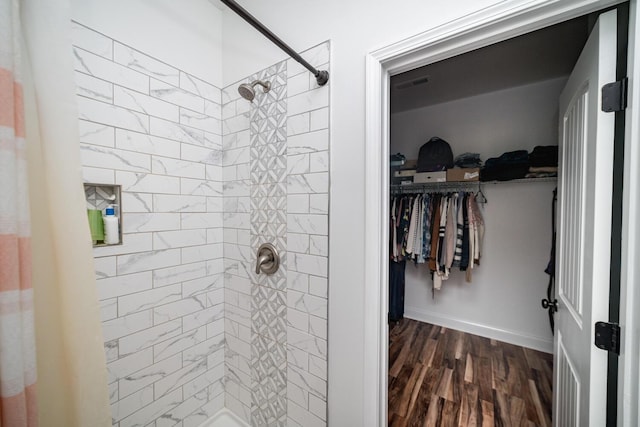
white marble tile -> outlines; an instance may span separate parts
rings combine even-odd
[[[222,258],[223,256],[223,243],[217,243],[215,244],[210,244],[198,246],[193,246],[182,248],[182,262],[185,263],[195,262],[208,260]]]
[[[114,61],[135,70],[163,81],[177,86],[179,83],[179,73],[177,69],[129,47],[114,41]]]
[[[230,166],[225,166],[222,168],[223,178],[223,182],[235,181],[237,179],[236,170],[237,172],[237,167],[236,165],[232,165]]]
[[[175,141],[187,143],[200,146],[205,146],[206,142],[204,134],[204,131],[179,124],[178,123],[151,116],[149,120],[150,125],[150,134]]]
[[[201,415],[200,422],[204,422],[207,418],[198,409],[208,401],[208,394],[207,390],[201,390],[201,391],[188,398],[183,396],[183,402],[158,418],[156,420],[155,427],[170,427],[174,426],[181,427],[185,427],[186,418],[197,415]],[[176,423],[177,419],[181,422]]]
[[[249,180],[250,178],[250,165],[248,164],[240,164],[236,166],[237,172],[236,172],[238,180]]]
[[[203,277],[207,275],[206,264],[200,261],[199,263],[187,264],[167,268],[157,269],[153,271],[153,283],[154,287],[159,287]]]
[[[123,232],[127,233],[150,232],[157,231],[176,230],[180,228],[180,215],[177,213],[130,213],[126,215],[126,218],[123,218]]]
[[[301,254],[291,253],[289,259],[288,268],[300,272],[323,277],[327,277],[328,272],[327,265],[327,258],[319,256]]]
[[[323,87],[321,88],[298,94],[287,98],[287,111],[290,116],[329,106],[329,87]]]
[[[182,295],[184,298],[218,289],[223,289],[223,274],[216,274],[214,275],[209,275],[205,277],[183,282],[182,285]],[[220,301],[216,301],[216,303],[221,303],[225,301],[221,300]],[[211,301],[207,295],[210,304],[211,306]]]
[[[117,298],[111,298],[113,299],[101,300],[100,303],[100,317],[102,322],[114,319],[118,316]]]
[[[310,394],[309,399],[309,411],[313,414],[317,416],[321,419],[326,422],[327,418],[327,404],[325,400],[318,397],[313,394]]]
[[[224,239],[223,236],[223,232],[224,230],[221,223],[220,227],[215,228],[211,228],[207,230],[207,243],[223,243]]]
[[[195,363],[190,364],[158,381],[154,385],[154,393],[156,398],[157,398],[173,390],[177,389],[181,391],[182,390],[177,388],[204,373],[207,369],[207,365],[206,360],[202,360]]]
[[[149,131],[149,116],[130,110],[81,96],[76,97],[78,106],[79,118],[102,124],[131,130],[145,133]]]
[[[322,358],[309,354],[309,367],[308,372],[322,379],[327,380],[328,376],[327,369],[328,364],[326,358]]]
[[[190,229],[206,228],[219,227],[223,224],[223,214],[215,212],[209,212],[205,213],[181,213],[181,227],[183,230]]]
[[[100,300],[104,300],[147,290],[152,288],[151,276],[151,272],[142,272],[128,275],[123,275],[97,280],[96,282],[98,297]]]
[[[287,390],[287,398],[305,409],[308,408],[308,402],[309,398],[308,397],[309,393],[296,385],[292,383],[288,383],[286,388]]]
[[[309,79],[307,73],[300,73],[293,76],[287,79],[287,95],[290,97],[306,92],[310,90]]]
[[[150,95],[157,98],[197,112],[204,113],[204,98],[169,84],[153,79],[150,80]]]
[[[118,382],[120,396],[127,396],[160,379],[167,375],[177,371],[182,368],[182,359],[180,355],[176,355],[153,364],[133,373],[131,373],[121,378]]]
[[[299,368],[306,371],[309,367],[309,354],[305,351],[293,346],[287,345],[287,360],[288,364],[290,364]]]
[[[222,168],[220,165],[216,165],[206,164],[206,178],[207,180],[218,181],[222,181]]]
[[[213,148],[217,150],[222,150],[222,136],[221,134],[204,131],[205,141],[205,146]]]
[[[144,133],[134,132],[122,129],[116,129],[116,147],[121,149],[143,153],[154,154],[167,157],[180,158],[180,143],[176,141],[150,135]]]
[[[223,155],[222,150],[209,147],[203,147],[191,144],[183,143],[181,147],[181,158],[185,160],[220,166],[222,162]]]
[[[118,388],[118,384],[114,382],[114,383],[108,385],[109,393],[109,398],[110,404],[112,404],[116,403],[119,399]]]
[[[154,324],[159,324],[191,314],[205,309],[207,304],[205,295],[194,295],[194,296],[186,298],[156,307],[153,309],[154,317]]]
[[[223,226],[225,227],[243,229],[249,229],[250,225],[250,214],[246,213],[224,213],[223,220]]]
[[[130,213],[151,213],[153,209],[153,205],[152,194],[144,193],[127,192],[123,192],[121,204],[124,209],[124,214],[126,217]],[[125,243],[126,245],[126,238]]]
[[[139,173],[135,173],[124,171],[116,171],[116,180],[118,184],[122,185],[122,190],[129,192],[157,193],[170,194],[180,194],[180,178],[151,174]]]
[[[118,106],[168,120],[176,122],[179,120],[179,107],[175,105],[158,99],[145,94],[118,86],[113,87],[113,103]]]
[[[155,212],[206,212],[206,198],[203,196],[175,195],[171,195],[153,194],[153,204]],[[178,221],[180,220],[178,216]]]
[[[302,312],[325,319],[327,318],[327,299],[299,292],[289,289],[287,293],[287,306]]]
[[[237,81],[223,88],[222,89],[222,104],[224,105],[228,103],[233,102],[241,98],[237,90],[239,84],[245,81]]]
[[[209,356],[221,350],[224,352],[225,341],[224,338],[224,334],[220,334],[217,336],[209,339],[197,345],[187,349],[182,354],[184,366],[185,365],[198,362],[204,359],[208,359]]]
[[[76,22],[72,22],[71,27],[72,31],[71,32],[72,41],[73,45],[110,60],[113,58],[113,43],[111,39]]]
[[[237,115],[236,108],[237,103],[235,101],[233,102],[229,102],[222,105],[222,119],[225,120],[229,118],[233,117]]]
[[[221,135],[222,131],[221,124],[221,120],[209,116],[204,114],[185,109],[181,109],[179,119],[181,124],[205,131],[215,134]]]
[[[224,319],[219,319],[206,325],[207,333],[207,338],[211,338],[216,336],[222,333],[225,333],[225,324]],[[246,331],[250,328],[245,328]],[[250,329],[249,331],[249,336],[250,334]]]
[[[112,277],[116,275],[116,256],[110,256],[108,257],[102,257],[94,259],[94,265],[97,279],[100,279],[108,277]]]
[[[155,250],[172,248],[178,248],[195,245],[201,245],[206,243],[206,230],[195,229],[193,230],[181,230],[158,232],[153,233],[153,247]]]
[[[287,271],[287,289],[294,290],[307,293],[309,289],[309,275],[304,273],[297,272],[289,268]]]
[[[300,154],[298,155],[293,155],[287,156],[287,175],[298,174],[305,174],[310,172],[310,154]]]
[[[73,48],[75,70],[88,74],[106,81],[144,93],[148,93],[149,87],[149,77],[94,54],[78,48]]]
[[[305,214],[309,213],[309,194],[297,194],[295,195],[287,195],[287,212],[290,214]]]
[[[206,292],[206,295],[208,306],[212,306],[225,303],[224,293],[224,289],[221,287],[216,288],[218,289],[213,289]],[[220,275],[218,276],[221,278],[224,276]]]
[[[197,328],[220,319],[223,319],[225,314],[224,311],[224,304],[218,304],[218,305],[210,307],[192,314],[187,315],[182,318],[183,326],[184,330],[187,331],[191,329]]]
[[[311,64],[315,66],[316,68],[323,64],[329,63],[330,57],[330,43],[327,41],[300,52],[300,55]],[[300,73],[305,73],[315,80],[315,78],[298,62],[292,59],[287,59],[287,74],[290,76],[296,75]]]
[[[208,180],[204,180],[187,178],[180,178],[180,194],[182,194],[215,197],[216,196],[222,196],[223,192],[223,183]]]
[[[224,366],[215,366],[210,368],[203,374],[191,381],[185,384],[183,387],[184,398],[188,398],[204,390],[214,390],[218,388],[224,388],[223,380],[224,376]],[[219,392],[212,394],[210,392],[210,397],[216,396],[221,393]]]
[[[328,194],[324,193],[314,194],[309,195],[309,213],[316,214],[327,214],[329,210]]]
[[[249,147],[240,147],[242,148],[224,150],[222,156],[222,165],[225,166],[236,165],[250,162],[250,151]]]
[[[320,152],[310,153],[309,156],[310,168],[310,172],[314,173],[315,172],[329,172],[329,151],[322,151]]]
[[[313,316],[309,316],[309,333],[312,335],[322,339],[326,341],[328,339],[327,330],[327,324],[326,307],[324,316],[320,317]],[[326,379],[326,375],[322,378]]]
[[[312,235],[308,238],[310,239],[310,244],[309,253],[312,255],[328,256],[328,237],[326,236]]]
[[[221,120],[223,119],[223,110],[222,105],[218,102],[212,102],[205,98],[205,102],[204,113],[209,116]],[[221,127],[220,132],[221,134]]]
[[[181,390],[175,390],[160,398],[156,395],[156,400],[144,407],[128,417],[119,422],[120,427],[131,427],[143,425],[146,425],[149,420],[152,420],[169,411],[182,402],[182,395]]]
[[[326,277],[309,276],[309,293],[318,297],[327,298],[328,294],[328,281]]]
[[[310,246],[310,240],[308,234],[301,234],[288,232],[287,235],[287,251],[301,253],[308,253]]]
[[[154,362],[158,361],[177,354],[177,355],[181,357],[181,352],[186,349],[196,345],[206,340],[207,339],[206,332],[206,327],[202,327],[200,328],[194,329],[162,342],[153,346],[153,358]]]
[[[180,264],[180,249],[168,249],[164,250],[161,250],[118,256],[118,273],[121,274],[133,273],[137,272],[178,265]]]
[[[287,136],[291,136],[309,132],[310,128],[310,122],[309,113],[303,113],[301,114],[287,117]]]
[[[223,228],[223,242],[226,243],[232,243],[237,244],[237,230],[235,229]]]
[[[106,361],[108,363],[117,360],[119,356],[118,344],[118,340],[113,340],[105,343],[104,345]]]
[[[222,213],[223,211],[223,197],[207,197],[206,210],[207,212],[212,213]],[[221,223],[220,226],[222,225]]]
[[[127,336],[120,338],[119,343],[119,350],[121,355],[128,355],[154,345],[165,340],[170,339],[181,334],[182,333],[181,320],[177,318],[176,320],[148,328]],[[136,316],[137,314],[131,315]]]
[[[304,332],[289,327],[287,330],[287,345],[291,345],[316,356],[327,359],[327,341]]]
[[[206,266],[208,276],[209,275],[221,274],[224,273],[224,259],[217,259],[215,260],[210,260],[206,261]]]
[[[302,154],[328,150],[329,146],[329,133],[327,129],[320,130],[292,136],[287,138],[287,154],[290,155]]]
[[[318,418],[303,408],[294,403],[289,400],[287,407],[288,408],[287,415],[303,426],[308,427],[326,427],[326,422]],[[287,376],[290,382],[295,384],[306,390],[308,389],[304,384],[300,384],[297,382],[303,382],[306,378],[305,373],[293,367],[287,370]],[[318,381],[313,381],[313,385],[319,387],[324,386],[326,389],[326,383],[323,381],[318,379]],[[321,397],[327,394],[325,392]],[[312,393],[317,395],[320,393]],[[313,392],[314,390],[308,390]]]
[[[142,311],[152,309],[157,306],[180,300],[182,296],[180,284],[176,284],[159,288],[151,289],[118,297],[118,307],[119,315],[123,316]]]
[[[249,129],[229,134],[225,134],[222,139],[222,146],[224,150],[246,147],[250,145],[250,133]]]
[[[228,393],[226,393],[225,398],[225,407],[242,419],[244,422],[249,423],[251,419],[251,411],[250,407]]]
[[[316,110],[310,112],[310,130],[312,131],[329,128],[329,107]]]
[[[111,405],[111,411],[113,420],[117,422],[130,415],[139,409],[153,402],[153,386],[148,386],[139,391],[128,396]]]
[[[136,313],[128,316],[121,317],[108,321],[102,323],[103,337],[105,342],[120,338],[150,327],[152,324],[152,313],[149,311]],[[121,350],[120,354],[123,354]]]
[[[86,74],[75,71],[76,94],[93,99],[108,103],[113,103],[113,84]]]
[[[151,172],[151,155],[143,154],[111,148],[80,143],[80,151],[82,164],[86,166],[101,167],[111,169],[138,172]]]
[[[115,171],[108,169],[96,168],[82,166],[82,176],[83,182],[91,183],[110,184],[115,184]]]
[[[250,197],[250,181],[245,180],[241,181],[225,182],[223,185],[224,197]]]
[[[222,129],[223,135],[227,135],[232,133],[239,132],[244,130],[248,130],[250,126],[250,115],[247,111],[247,113],[240,114],[233,117],[228,118],[222,121]]]
[[[328,231],[328,219],[326,215],[302,214],[289,214],[287,217],[287,231],[294,233],[302,233],[311,234],[326,235]]]
[[[287,188],[288,194],[304,194],[323,193],[327,193],[329,185],[328,180],[328,173],[323,172],[321,173],[314,173],[299,175],[291,175],[287,176]]]
[[[174,176],[201,179],[205,178],[205,165],[199,163],[163,157],[153,156],[152,159],[152,172],[156,174],[160,174]]]
[[[221,102],[221,90],[213,85],[191,75],[181,71],[180,74],[180,82],[179,87],[187,91],[194,93],[219,105]]]
[[[293,328],[300,330],[304,332],[309,332],[309,317],[308,313],[307,313],[288,307],[286,311],[286,317],[287,325]]]
[[[225,290],[232,290],[243,293],[246,295],[251,295],[251,282],[248,278],[231,275],[227,275],[224,282]]]
[[[238,307],[225,303],[224,306],[225,313],[225,317],[239,324],[249,328],[251,327],[251,323],[250,312],[242,309]],[[246,357],[250,357],[250,353],[241,353]]]

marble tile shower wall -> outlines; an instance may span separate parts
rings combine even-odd
[[[326,426],[327,395],[327,316],[329,137],[329,88],[318,87],[313,76],[292,59],[280,63],[225,88],[222,93],[223,133],[225,315],[225,406],[254,426],[272,425],[285,426]],[[278,273],[270,277],[254,274],[255,252],[260,243],[272,242],[281,253],[283,263]],[[258,86],[256,98],[251,104],[237,95],[238,84],[259,79],[269,80],[274,88],[265,95]],[[329,67],[329,42],[302,53],[306,59],[324,69]]]
[[[98,291],[101,304],[113,422],[117,426],[197,426],[224,406],[224,326],[221,99],[221,90],[180,70],[79,24],[73,23],[73,32],[83,171],[85,182],[122,184],[124,245],[94,249]]]

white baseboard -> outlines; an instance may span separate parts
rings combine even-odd
[[[516,331],[512,331],[456,319],[438,314],[429,313],[418,309],[414,307],[405,306],[405,311],[404,316],[407,318],[469,333],[529,348],[548,353],[553,353],[553,341],[545,338],[527,335]]]

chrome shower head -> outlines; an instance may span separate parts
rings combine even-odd
[[[248,84],[246,83],[241,84],[238,88],[239,93],[245,100],[253,101],[255,95],[255,91],[254,87],[259,84],[263,87],[263,93],[269,92],[271,88],[271,83],[267,81],[266,82],[259,80],[254,81]]]

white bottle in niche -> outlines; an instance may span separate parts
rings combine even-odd
[[[119,222],[118,218],[115,214],[115,210],[113,205],[109,205],[105,211],[105,216],[103,217],[104,227],[104,240],[105,244],[119,244]]]

